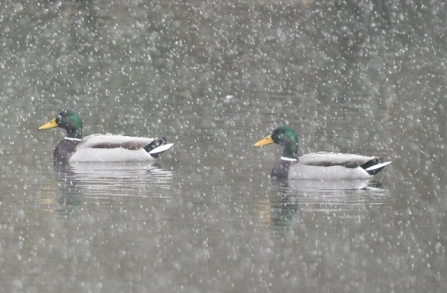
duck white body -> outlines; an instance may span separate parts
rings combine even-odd
[[[381,169],[392,162],[379,163],[367,168],[361,166],[370,161],[379,158],[352,154],[344,154],[320,152],[322,153],[313,153],[305,155],[299,158],[298,161],[290,166],[288,177],[290,179],[303,179],[307,180],[312,179],[322,180],[341,179],[367,179],[372,178],[375,173],[370,171]]]
[[[313,180],[321,180],[344,179],[365,179],[370,178],[373,176],[368,174],[365,170],[359,167],[354,169],[349,169],[345,167],[340,166],[322,167],[303,165],[298,163],[292,167],[289,171],[288,179]]]
[[[82,162],[120,162],[155,161],[156,159],[151,154],[164,151],[172,147],[172,143],[159,146],[148,152],[143,148],[152,143],[155,139],[150,138],[115,135],[110,134],[106,135],[94,134],[81,139],[64,138],[67,140],[78,140],[79,142],[74,149],[72,154],[69,159],[69,163]]]

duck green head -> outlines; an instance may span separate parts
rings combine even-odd
[[[274,143],[281,145],[284,149],[283,153],[283,157],[296,159],[298,151],[298,140],[297,135],[294,129],[288,126],[282,126],[275,129],[272,134],[257,142],[254,146],[262,146]]]
[[[39,130],[48,129],[58,127],[65,129],[67,132],[67,138],[73,138],[82,139],[82,119],[77,112],[67,109],[62,111],[52,120],[46,124],[39,127]]]

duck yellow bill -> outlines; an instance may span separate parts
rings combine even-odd
[[[254,144],[254,146],[262,146],[274,143],[274,142],[271,135],[268,136]]]
[[[57,127],[58,125],[56,121],[56,118],[55,118],[49,122],[48,123],[43,125],[38,128],[40,130],[48,129]]]

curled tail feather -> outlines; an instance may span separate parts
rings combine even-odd
[[[392,163],[390,162],[392,161],[387,162],[383,162],[385,161],[381,158],[376,158],[369,161],[362,165],[361,166],[368,174],[373,175],[377,174],[379,172],[386,166]]]
[[[146,146],[144,148],[153,158],[157,158],[166,150],[172,146],[172,144],[167,148],[162,148],[158,153],[155,149],[163,145],[167,145],[167,139],[163,137],[159,139],[156,139]]]

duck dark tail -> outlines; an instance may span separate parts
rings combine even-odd
[[[387,162],[383,162],[385,161],[381,158],[376,158],[369,161],[362,165],[361,166],[368,174],[373,175],[377,174],[379,172],[386,166],[392,163],[390,162],[392,161]]]
[[[162,137],[161,139],[156,139],[146,146],[144,148],[153,158],[157,158],[165,151],[170,148],[173,144],[168,144],[166,138]]]

